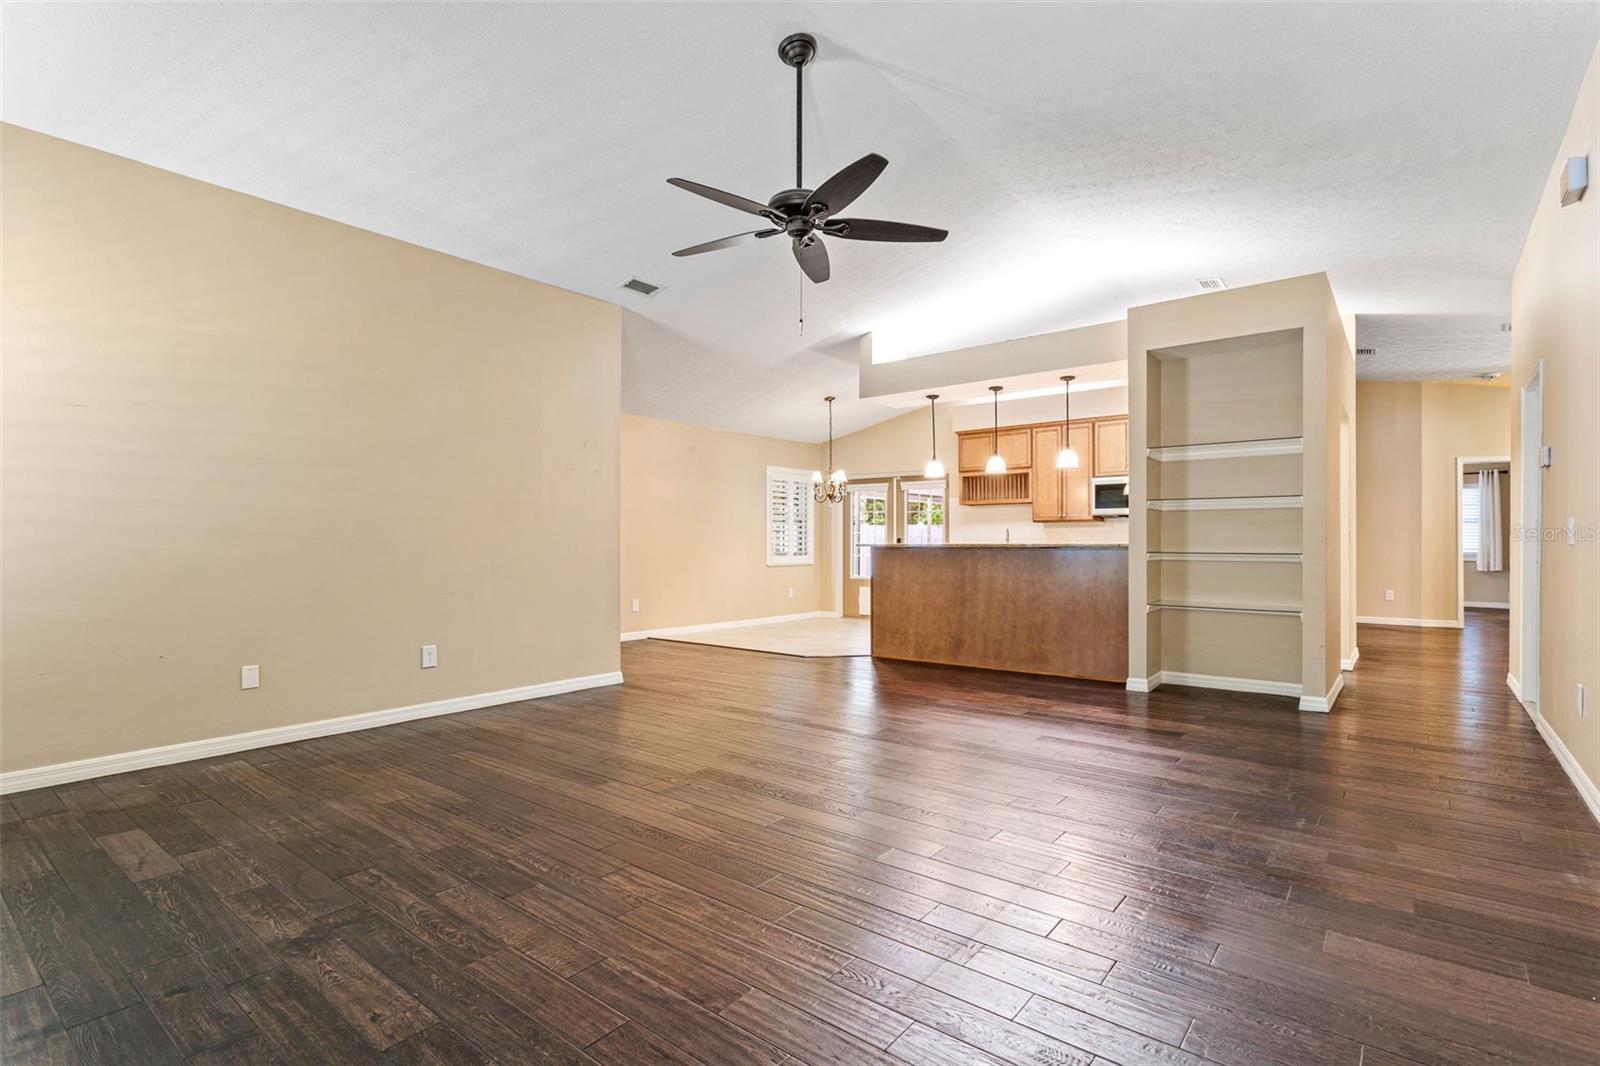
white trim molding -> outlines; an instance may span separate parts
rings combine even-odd
[[[1350,658],[1341,660],[1340,666],[1342,671],[1353,671],[1360,657],[1359,646],[1353,648]]]
[[[1538,711],[1537,705],[1532,705],[1522,700],[1520,682],[1508,672],[1507,684],[1575,787],[1591,816],[1600,823],[1600,789],[1588,776],[1559,736]]]
[[[0,777],[0,795],[54,786],[110,775],[322,737],[599,687],[623,684],[620,671],[545,682],[511,689],[450,698],[413,705],[181,743],[3,773]]]
[[[1162,680],[1162,675],[1158,672],[1157,674],[1144,678],[1130,676],[1126,680],[1125,687],[1128,692],[1147,693],[1158,687]]]
[[[1464,601],[1463,606],[1467,608],[1497,609],[1509,611],[1510,606],[1509,602]]]
[[[1429,628],[1446,628],[1459,629],[1463,628],[1463,623],[1453,619],[1432,619],[1398,618],[1383,616],[1358,616],[1357,620],[1358,624],[1400,627]]]
[[[1212,689],[1299,697],[1303,687],[1297,683],[1271,681],[1258,679],[1166,671],[1161,671],[1145,680],[1150,691],[1165,684]],[[1130,684],[1138,682],[1139,678],[1130,679]]]
[[[747,619],[716,622],[624,632],[620,634],[621,641],[626,642],[654,638],[660,638],[709,632],[728,629],[804,620],[823,617],[841,617],[841,611],[812,611],[792,614],[769,616]]]
[[[1298,707],[1301,711],[1329,713],[1334,705],[1344,686],[1344,675],[1341,673],[1336,676],[1332,686],[1325,697],[1300,696]]]

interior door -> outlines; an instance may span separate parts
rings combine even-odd
[[[851,483],[848,488],[846,506],[840,508],[845,526],[843,539],[846,556],[843,569],[842,613],[846,617],[862,617],[870,613],[870,595],[872,546],[891,543],[898,526],[895,503],[897,495],[890,480]]]

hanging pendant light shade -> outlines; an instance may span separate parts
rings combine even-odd
[[[1064,392],[1066,425],[1063,431],[1063,447],[1058,453],[1056,459],[1056,468],[1061,469],[1077,469],[1080,465],[1080,459],[1076,452],[1070,445],[1070,384],[1075,379],[1075,375],[1064,375],[1060,378],[1064,383]]]
[[[994,397],[994,426],[992,438],[992,453],[987,462],[985,468],[985,474],[1006,474],[1008,469],[1006,462],[999,452],[998,445],[998,397],[1004,386],[995,385],[989,387]]]
[[[931,394],[926,397],[930,402],[930,425],[932,449],[930,459],[924,469],[924,477],[930,479],[944,478],[946,472],[944,464],[937,459],[937,435],[935,415],[935,401],[939,398],[937,394]]]
[[[813,470],[812,476],[814,499],[819,503],[836,503],[841,501],[846,493],[848,483],[844,470],[833,467],[833,430],[832,405],[837,397],[827,396],[824,400],[828,406],[828,467],[831,472],[825,477],[822,470]]]

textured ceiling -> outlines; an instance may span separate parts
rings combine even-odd
[[[855,399],[855,337],[871,329],[892,332],[917,354],[1121,317],[1126,306],[1195,293],[1194,278],[1220,275],[1233,286],[1326,269],[1345,311],[1367,315],[1505,315],[1511,270],[1600,28],[1600,6],[1479,4],[1084,5],[1005,4],[4,4],[5,120],[625,305],[624,406],[630,411],[738,430],[815,440],[822,428],[820,394],[838,392],[842,430],[893,414]],[[871,150],[892,163],[852,213],[948,227],[951,239],[934,247],[833,243],[834,280],[805,290],[806,336],[796,329],[799,273],[782,245],[757,245],[677,261],[669,250],[747,228],[745,216],[667,186],[675,174],[762,199],[793,178],[792,79],[773,53],[780,37],[800,28],[819,36],[822,51],[807,73],[807,184]],[[632,274],[665,286],[648,300],[615,289]]]
[[[1479,374],[1507,372],[1511,363],[1511,333],[1503,328],[1507,317],[1500,315],[1357,315],[1356,342],[1358,349],[1373,349],[1373,355],[1357,354],[1357,373],[1359,378],[1381,380],[1453,380]]]

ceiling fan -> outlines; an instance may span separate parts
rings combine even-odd
[[[766,219],[770,227],[721,238],[675,251],[677,257],[696,255],[783,234],[791,238],[792,251],[803,272],[814,283],[826,282],[830,276],[829,258],[822,237],[885,242],[939,242],[947,238],[947,230],[905,223],[859,218],[841,218],[836,216],[863,193],[889,164],[885,158],[872,152],[842,169],[813,190],[802,187],[802,70],[816,54],[817,43],[810,34],[798,33],[786,37],[778,46],[779,57],[796,72],[796,187],[778,192],[763,203],[682,178],[668,178],[670,184],[722,204]]]

